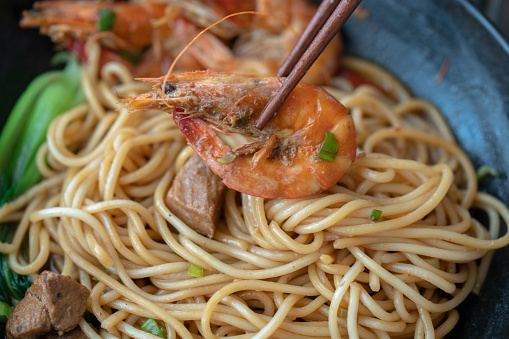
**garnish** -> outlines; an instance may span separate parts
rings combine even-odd
[[[105,7],[103,7],[98,11],[98,15],[97,28],[101,31],[106,31],[110,30],[113,26],[116,15],[114,12],[109,9]]]
[[[487,176],[489,176],[500,177],[500,173],[494,168],[488,165],[482,165],[481,167],[477,169],[476,173],[477,179],[478,181],[482,179]]]
[[[141,325],[140,329],[146,332],[162,338],[167,338],[167,334],[166,329],[162,326],[159,325],[154,319],[150,318],[149,318]]]
[[[103,272],[109,275],[111,275],[109,271],[105,268],[104,270],[103,268]],[[90,279],[97,282],[100,280],[94,276]]]
[[[379,220],[382,214],[382,212],[381,210],[373,209],[370,218],[370,220],[375,222]]]
[[[203,268],[200,267],[190,262],[189,264],[188,275],[193,277],[198,278],[203,277]]]
[[[242,128],[246,126],[250,118],[251,112],[249,108],[246,108],[243,115],[237,120],[235,122],[233,126],[234,127],[238,128]]]
[[[334,161],[338,146],[338,142],[336,137],[333,133],[326,131],[326,134],[319,153],[318,158],[329,161]]]
[[[226,164],[230,163],[236,158],[236,154],[232,153],[229,154],[221,158],[218,158],[217,161],[221,163]]]

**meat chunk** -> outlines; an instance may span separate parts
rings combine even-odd
[[[28,338],[26,339],[38,338],[52,329],[51,322],[48,312],[45,309],[43,304],[36,296],[28,294],[28,290],[27,293],[23,299],[17,304],[6,325],[7,338]]]
[[[189,226],[196,231],[211,238],[213,235],[219,219],[226,187],[222,182],[221,178],[211,171],[208,167],[197,155],[193,155],[178,172],[165,200],[167,205],[174,214]]]
[[[8,338],[37,338],[53,329],[60,335],[70,331],[76,327],[85,311],[86,307],[86,301],[90,294],[88,289],[70,278],[50,271],[44,271],[35,279],[33,284],[27,291],[25,296],[15,308],[7,323],[6,328]]]
[[[90,294],[87,288],[71,279],[70,277],[62,275],[49,271],[45,271],[37,277],[29,291],[40,299],[49,315],[53,328],[63,333],[73,329],[79,322],[86,309],[86,301]]]

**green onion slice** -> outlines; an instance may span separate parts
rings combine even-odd
[[[338,142],[336,137],[333,133],[326,131],[326,134],[319,153],[318,158],[329,161],[334,161],[335,157],[338,147]]]
[[[150,318],[149,318],[141,325],[140,329],[146,332],[162,338],[167,338],[167,333],[165,327],[159,325],[154,319]]]
[[[234,127],[238,128],[242,128],[246,126],[250,118],[251,113],[249,108],[246,108],[246,109],[243,115],[237,120],[235,122],[233,126]]]
[[[198,278],[203,277],[203,268],[200,267],[190,262],[189,264],[188,275],[193,277]]]
[[[232,153],[229,154],[221,158],[218,158],[217,161],[224,164],[228,164],[232,162],[236,157],[236,154]]]
[[[380,218],[382,214],[382,212],[381,210],[373,209],[371,214],[370,219],[372,221],[379,221]]]
[[[106,31],[110,30],[113,26],[116,15],[114,12],[109,9],[105,7],[103,7],[98,11],[98,15],[97,28],[101,31]]]
[[[489,176],[500,177],[500,173],[494,168],[490,166],[486,165],[482,165],[481,167],[477,169],[476,173],[477,179],[478,181],[482,179],[487,176]]]
[[[99,280],[97,277],[93,276],[92,276],[91,280],[98,282]],[[109,275],[111,275],[109,271],[105,268],[104,267],[103,272]]]

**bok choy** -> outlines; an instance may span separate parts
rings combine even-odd
[[[58,62],[65,61],[66,65],[63,70],[51,71],[42,74],[33,80],[18,100],[10,114],[7,121],[0,134],[0,207],[23,193],[41,179],[41,175],[38,170],[35,161],[37,151],[46,138],[46,133],[49,125],[54,118],[63,112],[84,102],[85,98],[81,88],[80,79],[80,66],[77,60],[69,54],[57,54],[54,60]],[[9,269],[8,254],[0,253],[0,302],[3,308],[13,306],[14,302],[24,297],[26,290],[31,286],[32,282],[28,276],[19,275]],[[0,228],[0,241],[6,243],[10,242],[15,232],[17,225],[12,223],[1,223]],[[0,321],[7,318],[0,316]],[[8,314],[4,311],[3,316]]]

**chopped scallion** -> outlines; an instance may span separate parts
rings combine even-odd
[[[102,7],[98,12],[97,28],[101,31],[106,31],[110,30],[113,26],[116,15],[114,12],[109,9],[105,7]]]
[[[372,221],[379,221],[380,218],[382,214],[382,212],[381,210],[373,209],[371,214],[370,219]]]
[[[221,158],[218,158],[217,161],[224,164],[228,164],[232,162],[236,157],[236,154],[232,153],[229,154]]]
[[[322,145],[322,150],[332,153],[336,153],[337,152],[338,144],[336,137],[333,133],[326,131],[326,134],[325,139]]]
[[[483,165],[477,169],[476,173],[477,179],[478,181],[482,179],[487,176],[489,176],[500,177],[500,173],[494,168],[490,166],[486,165]]]
[[[246,108],[246,109],[243,115],[237,120],[235,122],[233,126],[234,127],[238,128],[242,128],[246,126],[250,118],[251,113],[249,108]]]
[[[318,158],[329,161],[334,161],[336,152],[337,152],[338,146],[338,142],[336,137],[333,133],[326,131],[326,134],[319,153]]]
[[[140,329],[146,332],[162,338],[167,338],[167,334],[166,329],[162,326],[160,326],[154,319],[148,318],[140,327]]]
[[[319,155],[317,156],[321,159],[333,162],[335,158],[335,154],[330,153],[325,151],[320,151]]]
[[[111,275],[109,271],[105,268],[104,270],[103,268],[103,272],[109,275]],[[100,280],[94,276],[90,279],[97,282]]]
[[[194,277],[198,278],[203,277],[203,268],[200,267],[190,262],[189,264],[188,275]]]

